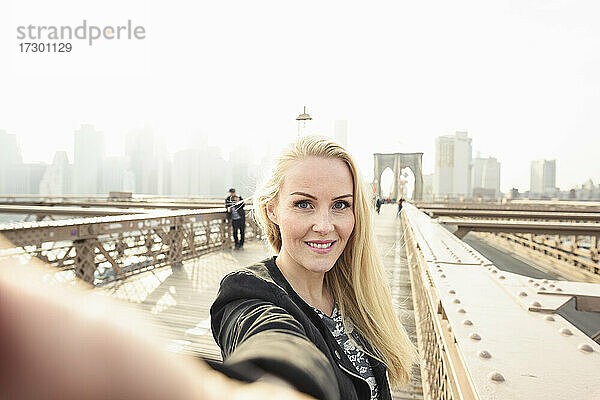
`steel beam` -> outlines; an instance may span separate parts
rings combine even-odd
[[[552,202],[528,201],[513,201],[504,203],[490,202],[464,202],[452,201],[446,202],[440,201],[438,202],[415,202],[414,205],[420,209],[441,210],[447,210],[451,209],[460,210],[494,210],[517,211],[534,211],[557,212],[591,212],[600,213],[600,202],[570,202],[566,201]]]
[[[422,208],[421,210],[425,212],[432,217],[459,217],[482,218],[508,219],[525,220],[553,220],[576,221],[589,221],[600,222],[600,213],[594,212],[557,212],[543,211],[487,210],[455,209],[446,209]]]
[[[462,237],[470,231],[477,232],[527,233],[538,234],[561,235],[590,236],[600,235],[600,224],[593,223],[549,221],[545,222],[539,221],[516,221],[472,219],[448,218],[439,218],[440,223],[457,226],[458,230],[457,236]]]
[[[56,206],[23,205],[4,205],[0,204],[0,214],[22,214],[42,216],[109,216],[129,214],[138,214],[149,213],[148,209],[131,208],[121,209],[115,208],[97,207],[89,208],[55,205]]]

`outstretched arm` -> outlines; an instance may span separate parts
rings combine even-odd
[[[272,399],[308,400],[308,396],[266,383],[242,384],[210,369],[202,362],[168,353],[150,337],[151,329],[107,299],[66,285],[51,287],[43,281],[49,267],[37,260],[25,266],[0,260],[0,383],[0,393],[7,398],[16,399],[42,398],[49,399],[108,399],[112,398],[133,399],[162,399],[166,398],[187,399]],[[0,250],[10,245],[0,236]]]

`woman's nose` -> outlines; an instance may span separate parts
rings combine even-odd
[[[333,231],[334,227],[330,219],[329,210],[320,212],[317,216],[317,220],[313,226],[313,231],[317,232],[323,235],[325,235]]]

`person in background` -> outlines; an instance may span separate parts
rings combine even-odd
[[[404,201],[403,197],[400,197],[397,203],[398,205],[397,217],[401,215],[402,206]]]
[[[376,204],[376,210],[377,214],[379,214],[383,201],[380,197],[377,197]]]
[[[245,234],[245,218],[244,203],[242,197],[236,195],[235,187],[229,190],[229,196],[226,197],[225,202],[229,218],[232,224],[235,245],[235,249],[242,249],[244,244]]]

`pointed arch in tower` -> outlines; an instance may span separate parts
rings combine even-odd
[[[402,169],[409,168],[414,174],[415,181],[412,199],[418,201],[423,200],[423,186],[422,159],[423,153],[374,153],[374,182],[377,196],[381,197],[381,176],[384,170],[388,167],[391,169],[394,175],[394,183],[391,195],[390,197],[397,199],[399,192],[401,173]]]

